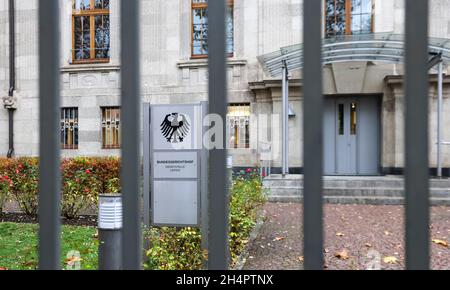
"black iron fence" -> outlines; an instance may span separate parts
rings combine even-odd
[[[406,253],[408,269],[429,269],[429,219],[428,130],[428,50],[428,0],[407,0],[406,5],[406,126],[405,130],[406,168],[405,182],[406,202]],[[40,152],[39,219],[39,269],[60,269],[60,174],[59,170],[60,150],[59,118],[60,114],[59,65],[59,0],[39,0],[40,120]],[[304,0],[304,125],[304,174],[304,247],[305,269],[323,269],[322,177],[323,143],[322,137],[323,115],[321,46],[322,42],[322,1]],[[139,109],[140,104],[139,83],[139,1],[121,1],[121,16],[122,134],[122,166],[121,177],[123,196],[123,269],[141,269],[141,261],[140,158],[139,154],[140,134]],[[210,197],[209,269],[219,270],[228,269],[228,215],[227,200],[228,192],[225,150],[211,150],[210,155],[210,192],[214,192]],[[209,111],[225,118],[227,107],[225,16],[226,0],[209,0]]]

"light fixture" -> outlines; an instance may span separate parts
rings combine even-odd
[[[119,194],[99,194],[99,201],[98,226],[98,237],[99,241],[98,256],[99,270],[120,270],[122,267],[122,196]]]
[[[233,156],[229,155],[228,154],[226,161],[227,159],[227,169],[232,169],[233,167]]]
[[[293,110],[290,104],[289,106],[289,110],[288,114],[289,118],[297,117],[296,116],[296,114]]]
[[[99,194],[99,207],[98,224],[98,228],[108,230],[117,230],[122,228],[122,196],[119,194]]]

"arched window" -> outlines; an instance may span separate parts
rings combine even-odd
[[[331,37],[339,35],[346,35],[365,34],[373,32],[373,19],[374,21],[373,12],[373,0],[326,0],[325,15],[326,22],[325,25],[325,33],[326,37]]]
[[[105,62],[109,61],[110,55],[110,7],[109,0],[74,0],[73,5],[72,21],[73,33],[73,48],[72,55],[73,63],[96,62]]]
[[[192,57],[195,58],[207,57],[208,53],[207,39],[208,31],[208,0],[192,0],[192,36],[191,41]],[[226,21],[227,41],[227,52],[230,56],[233,55],[234,49],[234,29],[233,10],[234,0],[228,0],[227,3],[228,5]]]

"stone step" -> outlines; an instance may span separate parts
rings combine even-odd
[[[402,197],[376,196],[378,197],[362,196],[324,196],[324,202],[328,204],[352,204],[375,205],[404,205],[404,198]],[[294,196],[273,196],[269,197],[269,201],[274,202],[299,203],[303,203],[303,197],[299,195]],[[432,197],[430,200],[430,204],[433,206],[450,206],[450,197],[439,197],[441,198]]]
[[[404,181],[403,177],[397,176],[371,176],[367,177],[357,176],[351,176],[347,177],[339,176],[325,176],[323,193],[325,202],[329,203],[346,204],[372,204],[376,205],[387,204],[385,205],[394,204],[399,205],[404,203]],[[299,175],[290,175],[283,177],[280,175],[272,175],[263,181],[265,187],[268,191],[269,195],[269,200],[281,202],[301,202],[303,194],[303,176]],[[430,182],[430,193],[431,197],[430,201],[432,205],[450,205],[450,179],[432,179]]]
[[[404,183],[403,179],[360,179],[340,179],[342,180],[334,179],[324,179],[324,187],[334,187],[357,188],[378,187],[391,188],[404,188]],[[285,180],[277,179],[267,179],[263,181],[264,186],[269,187],[278,187],[282,186],[289,187],[299,188],[303,187],[303,180],[299,180],[289,179]],[[450,189],[450,180],[430,180],[430,188],[437,188]]]
[[[370,188],[372,187],[364,188],[351,188],[335,187],[333,188],[324,188],[323,191],[324,196],[343,196],[341,197],[350,196],[365,196],[369,197],[371,196],[375,197],[379,196],[398,197],[404,197],[404,189],[400,188]],[[284,187],[275,187],[267,188],[269,195],[274,196],[300,196],[304,193],[302,188],[294,188],[288,187],[282,186]],[[450,189],[433,188],[429,190],[432,197],[450,197]]]

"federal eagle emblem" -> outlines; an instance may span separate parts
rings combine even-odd
[[[166,139],[168,143],[182,143],[189,133],[190,131],[190,125],[187,119],[186,115],[177,113],[167,114],[161,125],[160,124],[162,134]]]

